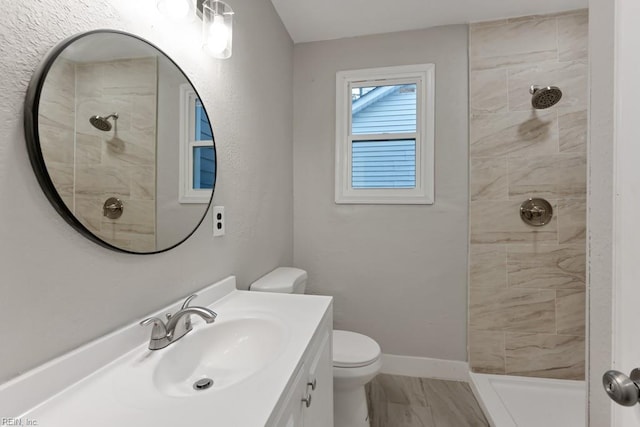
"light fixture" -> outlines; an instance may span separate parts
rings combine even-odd
[[[172,21],[180,23],[186,23],[190,22],[194,19],[195,15],[194,5],[192,0],[157,0],[157,8],[163,15]]]
[[[218,0],[204,0],[202,4],[203,36],[203,46],[205,50],[215,58],[225,59],[231,57],[232,53],[232,37],[233,11],[228,4]]]

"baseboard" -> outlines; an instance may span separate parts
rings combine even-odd
[[[381,373],[386,374],[409,376],[416,377],[468,382],[470,380],[469,373],[469,366],[467,362],[418,357],[382,354],[382,366]]]

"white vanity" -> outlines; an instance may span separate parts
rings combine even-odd
[[[152,351],[147,348],[151,331],[135,323],[54,360],[3,385],[0,389],[0,417],[30,425],[53,427],[174,426],[220,426],[329,427],[333,425],[332,346],[332,302],[331,297],[248,292],[236,290],[235,277],[230,277],[201,290],[193,304],[213,309],[219,315],[214,323],[208,324],[192,315],[193,331],[165,348]],[[176,313],[181,301],[152,315],[159,317],[165,313]]]

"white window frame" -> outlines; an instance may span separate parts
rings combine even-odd
[[[180,87],[180,119],[179,160],[179,203],[193,203],[208,204],[211,198],[212,193],[212,189],[195,189],[193,184],[193,169],[194,165],[193,152],[195,147],[213,147],[213,141],[195,141],[195,110],[197,95],[195,91],[190,84],[182,84]]]
[[[335,203],[340,204],[434,204],[434,172],[435,168],[434,155],[435,123],[435,64],[420,64],[416,65],[342,71],[336,73],[336,112],[335,175]],[[416,84],[416,114],[417,126],[416,133],[363,134],[351,135],[352,121],[352,87],[391,85],[395,84]],[[352,188],[352,141],[369,140],[415,139],[416,143],[416,187],[411,189],[395,188],[372,189]]]

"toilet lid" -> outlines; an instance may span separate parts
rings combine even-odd
[[[372,363],[380,357],[381,351],[379,344],[369,337],[355,332],[339,330],[333,330],[333,367],[359,367],[368,365]]]

